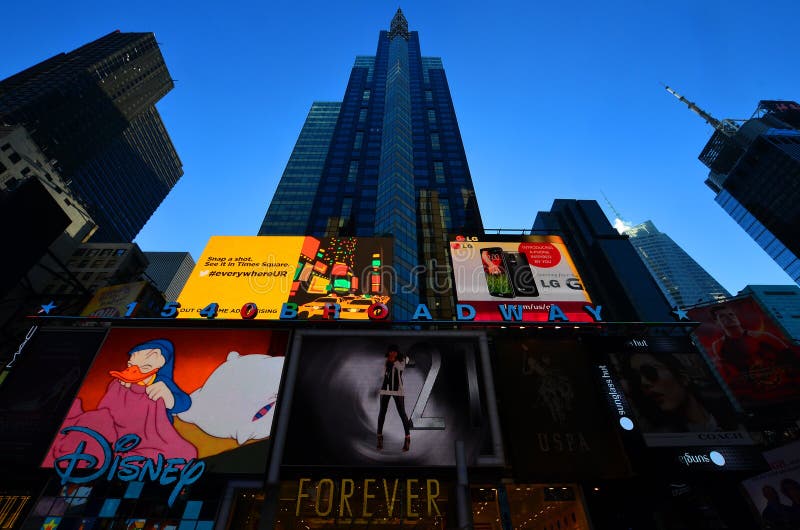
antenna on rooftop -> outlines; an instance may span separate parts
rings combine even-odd
[[[738,130],[738,126],[734,121],[725,119],[719,121],[694,103],[690,101],[670,87],[662,83],[665,89],[679,100],[687,105],[689,109],[694,112],[702,118],[709,124],[717,130],[729,136],[733,135]]]
[[[615,208],[603,191],[601,189],[601,194],[612,211],[616,217],[617,218],[621,220],[622,216]]]

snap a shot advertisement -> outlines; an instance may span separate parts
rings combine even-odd
[[[187,318],[298,320],[333,318],[345,320],[363,320],[386,319],[390,313],[390,287],[385,277],[392,260],[392,240],[388,238],[366,238],[344,237],[317,238],[310,236],[212,236],[178,299],[172,316]]]
[[[592,322],[593,318],[585,308],[591,300],[562,239],[557,236],[519,236],[509,239],[495,235],[492,241],[480,241],[474,237],[456,237],[449,244],[458,302],[475,308],[475,321],[519,320],[524,321],[546,321],[561,320],[575,322]]]

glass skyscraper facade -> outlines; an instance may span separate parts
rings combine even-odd
[[[760,102],[755,114],[735,130],[717,129],[698,158],[711,170],[706,183],[716,194],[715,200],[776,262],[796,282],[800,283],[800,174],[800,105],[791,101],[769,101]]]
[[[0,123],[25,126],[38,146],[55,164],[71,190],[83,202],[99,227],[92,241],[131,242],[182,175],[182,165],[155,105],[174,85],[153,33],[124,33],[116,31],[67,53],[61,53],[0,82]]]
[[[674,307],[682,308],[700,303],[718,301],[730,297],[730,293],[719,283],[682,248],[666,234],[659,231],[650,220],[626,230],[624,234],[629,236],[630,240],[670,304]]]
[[[443,310],[453,301],[432,289],[434,270],[448,266],[445,257],[447,233],[483,234],[483,227],[446,77],[440,58],[421,56],[418,32],[410,31],[402,11],[398,9],[387,32],[381,30],[375,55],[356,57],[342,102],[314,102],[259,230],[259,235],[372,236],[392,236],[396,287],[393,312],[396,319],[409,319],[420,302],[427,302],[432,311]]]

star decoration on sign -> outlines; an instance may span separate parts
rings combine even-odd
[[[47,315],[49,315],[51,310],[58,306],[55,305],[53,300],[51,300],[48,304],[39,306],[41,307],[39,314],[43,313]]]
[[[679,321],[684,320],[689,320],[687,313],[687,311],[676,307],[672,312],[676,317]]]

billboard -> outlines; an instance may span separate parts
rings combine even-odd
[[[631,343],[644,344],[609,353],[609,367],[613,382],[622,390],[633,417],[634,424],[642,434],[647,445],[651,447],[669,447],[727,445],[753,445],[752,441],[736,415],[731,404],[700,354],[687,348],[682,351],[659,351],[646,345],[651,339],[640,339]]]
[[[34,468],[40,461],[48,446],[49,442],[69,408],[84,375],[91,365],[95,354],[105,338],[106,330],[86,329],[40,328],[28,336],[29,340],[21,346],[9,364],[8,374],[0,387],[0,464],[6,469],[19,466],[24,469]]]
[[[689,309],[688,314],[692,320],[702,322],[695,331],[695,336],[738,401],[746,409],[768,405],[775,405],[797,400],[800,396],[800,348],[784,335],[770,317],[766,315],[753,298],[748,296],[713,305]]]
[[[509,435],[509,458],[517,476],[523,481],[527,477],[541,480],[549,474],[560,479],[608,479],[629,476],[630,468],[618,434],[617,419],[611,417],[598,395],[588,351],[576,340],[550,340],[498,338],[494,340],[497,366],[498,390],[503,407],[500,412]]]
[[[463,441],[468,464],[502,465],[502,449],[495,405],[491,388],[491,370],[483,336],[476,332],[360,332],[357,336],[343,332],[308,332],[301,334],[291,353],[299,356],[299,368],[294,388],[283,464],[296,466],[319,465],[358,467],[363,466],[455,466],[455,441]]]
[[[796,441],[782,447],[764,452],[764,457],[772,470],[742,482],[756,512],[765,528],[800,528],[800,441]]]
[[[97,317],[129,317],[154,316],[159,311],[164,303],[163,299],[152,285],[147,280],[109,286],[98,289],[82,311],[80,316]]]
[[[265,469],[267,446],[281,378],[287,337],[285,333],[265,330],[130,328],[117,328],[110,330],[42,463],[42,467],[53,467],[64,483],[80,484],[99,477],[130,479],[156,475],[169,469],[163,466],[183,466],[180,474],[195,478],[204,470],[222,472],[261,472]]]
[[[366,238],[344,237],[317,238],[309,236],[212,236],[178,298],[177,318],[277,319],[288,316],[303,319],[315,319],[327,316],[326,304],[337,304],[336,316],[341,319],[369,320],[369,308],[375,303],[390,304],[390,287],[387,283],[385,274],[392,261],[392,240],[388,238]],[[285,302],[291,311],[283,312]]]
[[[584,309],[591,301],[562,239],[557,236],[520,236],[511,241],[479,241],[475,238],[459,238],[449,244],[458,303],[474,307],[476,321],[519,320],[526,321],[550,321],[553,305],[570,321],[592,322],[594,318]]]

